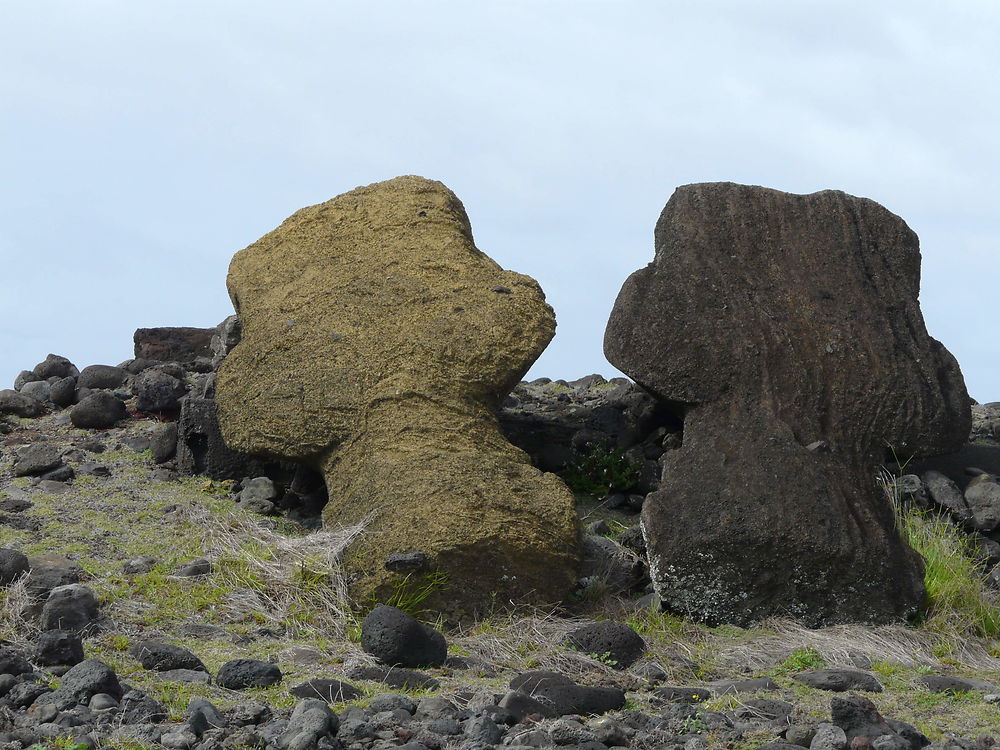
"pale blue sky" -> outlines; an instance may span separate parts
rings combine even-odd
[[[0,0],[0,270],[0,387],[53,351],[80,365],[126,360],[136,326],[214,325],[231,312],[224,281],[230,257],[295,211],[361,185],[407,173],[443,180],[466,203],[479,247],[502,265],[538,278],[556,310],[559,332],[530,375],[573,378],[592,372],[616,374],[600,352],[604,325],[622,280],[652,259],[652,225],[676,185],[728,179],[802,193],[831,187],[871,198],[903,217],[921,237],[923,252],[922,304],[929,331],[957,356],[975,399],[1000,400],[1000,352],[995,342],[997,272],[1000,267],[999,6],[995,2],[655,1],[404,2]]]

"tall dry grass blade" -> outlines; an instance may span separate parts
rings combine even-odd
[[[288,536],[272,529],[239,512],[206,521],[220,583],[231,590],[226,599],[232,616],[265,618],[269,623],[283,627],[292,637],[320,632],[327,636],[346,639],[348,630],[355,625],[346,583],[339,563],[344,551],[364,532],[368,519],[352,526],[326,530],[299,536]]]

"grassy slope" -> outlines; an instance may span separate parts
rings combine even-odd
[[[286,707],[295,703],[286,688],[312,676],[342,677],[350,664],[371,663],[356,642],[359,621],[346,604],[336,574],[335,552],[346,540],[336,533],[303,537],[284,523],[250,517],[234,506],[225,485],[194,477],[175,481],[155,481],[149,456],[122,447],[85,459],[112,467],[110,478],[79,477],[66,494],[42,494],[24,479],[11,479],[10,460],[0,464],[0,497],[21,489],[35,505],[22,514],[42,523],[37,533],[0,525],[0,545],[20,548],[30,556],[53,554],[75,558],[102,600],[106,623],[100,632],[86,642],[87,655],[107,661],[126,680],[164,701],[179,719],[191,695],[204,695],[222,708],[251,698]],[[887,692],[871,696],[885,715],[911,722],[933,739],[950,732],[969,735],[1000,723],[998,708],[975,695],[934,695],[914,685],[919,674],[939,670],[1000,683],[1000,645],[995,638],[975,638],[968,625],[933,614],[921,628],[841,627],[812,631],[778,620],[752,630],[695,626],[666,614],[641,611],[632,603],[607,598],[586,604],[572,619],[538,612],[492,617],[467,631],[448,633],[451,654],[466,658],[471,668],[430,670],[442,683],[441,695],[463,688],[502,693],[513,673],[532,668],[557,668],[584,682],[612,681],[627,690],[632,708],[655,710],[643,691],[645,680],[558,645],[580,617],[626,619],[647,638],[651,659],[663,666],[674,684],[697,684],[717,678],[771,675],[797,707],[796,717],[829,720],[830,693],[808,689],[790,678],[797,670],[822,666],[852,666],[851,657],[868,656]],[[277,660],[286,676],[283,684],[265,690],[235,693],[213,686],[159,682],[126,654],[129,645],[149,637],[161,637],[195,651],[213,673],[229,658],[246,657]],[[33,429],[66,446],[89,435],[49,417],[28,422],[7,438],[31,438]],[[16,586],[4,595],[0,637],[17,642],[31,639],[30,625],[17,617],[19,592]],[[169,575],[180,563],[202,556],[212,559],[217,573],[203,579],[180,579]],[[151,573],[129,576],[120,572],[123,561],[146,554],[159,560]],[[313,665],[298,665],[287,659],[287,648],[308,645],[322,654]],[[150,422],[132,422],[106,439],[111,449],[126,435],[140,435],[152,428]],[[183,634],[192,623],[219,627],[218,636],[196,639]],[[709,709],[731,709],[740,699],[725,696],[708,702]],[[747,748],[767,740],[755,735],[746,739]],[[378,685],[360,683],[371,694],[381,691]]]

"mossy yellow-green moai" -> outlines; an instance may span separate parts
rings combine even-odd
[[[572,495],[558,477],[541,472],[501,434],[496,415],[500,404],[554,335],[554,314],[534,279],[503,269],[475,246],[468,217],[460,200],[442,183],[408,175],[364,187],[294,213],[282,225],[233,257],[227,284],[243,328],[243,339],[227,357],[218,375],[218,417],[225,440],[232,448],[308,464],[323,471],[330,499],[324,511],[325,525],[352,524],[371,517],[366,531],[349,549],[344,562],[352,578],[352,592],[361,602],[385,599],[401,587],[418,588],[433,580],[432,593],[422,606],[460,620],[512,602],[539,603],[561,600],[574,584],[579,551]],[[391,554],[421,551],[427,560],[417,573],[392,572],[384,565]]]

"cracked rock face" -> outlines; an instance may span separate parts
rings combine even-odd
[[[666,606],[703,621],[747,623],[772,615],[791,616],[809,624],[894,621],[914,613],[923,600],[922,561],[896,534],[891,509],[872,479],[888,445],[901,456],[934,454],[959,448],[970,431],[969,400],[958,365],[947,350],[927,334],[918,304],[920,257],[917,237],[901,219],[872,201],[830,190],[804,196],[726,182],[679,187],[664,209],[655,229],[656,254],[652,264],[630,275],[619,294],[604,338],[607,359],[685,417],[683,447],[668,454],[659,491],[648,497],[642,514],[654,584]]]
[[[305,463],[323,471],[331,498],[323,514],[327,526],[358,523],[371,516],[367,531],[352,545],[346,562],[355,575],[354,594],[363,598],[385,597],[407,576],[384,567],[390,555],[418,550],[429,556],[423,571],[408,582],[418,585],[434,580],[434,593],[423,605],[459,619],[508,600],[541,602],[561,599],[573,585],[578,558],[572,494],[556,476],[533,469],[527,456],[504,439],[495,416],[503,399],[543,350],[554,333],[554,316],[535,280],[504,269],[475,247],[467,214],[458,198],[441,183],[417,177],[402,177],[354,190],[325,203],[303,209],[233,258],[227,284],[242,327],[242,338],[222,364],[216,385],[219,422],[226,443],[237,450]]]

